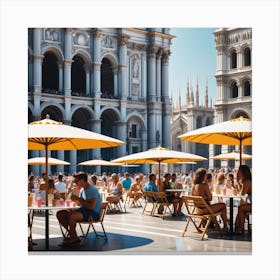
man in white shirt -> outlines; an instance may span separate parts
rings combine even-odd
[[[58,176],[58,182],[55,183],[55,187],[58,192],[61,193],[65,193],[66,191],[66,187],[67,187],[66,183],[61,180],[63,180],[63,176],[64,175],[60,174]]]

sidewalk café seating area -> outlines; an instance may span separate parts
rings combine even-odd
[[[242,235],[221,235],[220,231],[219,218],[215,226],[217,230],[208,230],[212,220],[220,213],[212,213],[208,215],[199,216],[194,213],[192,208],[195,200],[196,205],[203,202],[200,197],[183,196],[184,202],[182,209],[183,216],[176,217],[172,216],[173,207],[158,194],[159,198],[153,192],[144,192],[143,198],[141,198],[142,207],[134,207],[134,205],[128,205],[125,211],[113,212],[108,209],[108,203],[103,201],[102,213],[99,221],[90,221],[77,224],[77,231],[82,242],[71,246],[63,247],[58,246],[67,233],[62,233],[56,217],[56,209],[49,213],[50,225],[49,251],[54,251],[58,252],[63,251],[88,251],[93,253],[100,252],[112,254],[122,254],[137,253],[150,254],[165,253],[170,254],[184,253],[186,254],[199,252],[208,253],[218,253],[223,252],[228,254],[233,253],[252,254],[252,243],[251,226],[248,221],[246,224],[246,232]],[[45,245],[44,226],[44,210],[37,211],[35,210],[32,215],[33,220],[29,220],[29,229],[31,229],[29,237],[29,253],[33,254],[40,251],[46,251]],[[164,208],[162,214],[158,215],[156,212],[161,204]],[[123,209],[125,200],[119,202]],[[236,215],[237,208],[234,206],[234,215]],[[145,200],[147,196],[151,199],[149,201]],[[196,234],[188,234],[191,232],[196,232]],[[100,224],[95,228],[94,224]],[[160,197],[161,203],[157,201]]]

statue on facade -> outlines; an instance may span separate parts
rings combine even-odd
[[[137,58],[136,57],[133,61],[133,78],[139,78],[139,62]]]

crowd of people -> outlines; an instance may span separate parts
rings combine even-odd
[[[147,191],[158,192],[165,192],[168,202],[173,205],[173,216],[179,216],[183,215],[182,209],[183,201],[180,192],[168,192],[167,189],[185,189],[188,195],[195,195],[202,196],[213,211],[222,213],[221,217],[224,225],[223,231],[227,233],[228,229],[227,210],[226,204],[222,200],[214,201],[212,193],[219,194],[223,192],[233,194],[247,195],[247,200],[241,200],[237,213],[235,223],[235,231],[237,235],[244,231],[244,225],[246,217],[252,210],[252,180],[251,171],[249,167],[245,165],[241,165],[238,170],[209,170],[203,168],[199,168],[194,172],[187,174],[174,174],[167,173],[162,176],[151,174],[147,175],[139,173],[132,175],[127,172],[122,176],[116,173],[110,174],[103,173],[102,175],[90,174],[82,172],[67,176],[60,174],[47,178],[45,173],[41,177],[30,174],[28,178],[28,190],[31,194],[35,189],[44,191],[46,187],[46,180],[48,180],[48,193],[53,194],[55,198],[69,199],[81,207],[76,210],[62,210],[57,212],[57,217],[61,225],[69,230],[69,235],[63,244],[71,244],[79,242],[75,229],[77,222],[87,220],[90,216],[94,219],[98,219],[99,212],[101,207],[102,197],[99,191],[106,192],[106,200],[111,203],[118,203],[121,198],[122,201],[124,195],[135,201],[143,197],[143,192]],[[206,209],[198,209],[202,214],[206,214]],[[162,213],[163,209],[159,207],[158,212]]]

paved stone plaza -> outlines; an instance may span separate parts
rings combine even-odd
[[[85,245],[77,244],[70,247],[62,247],[58,246],[62,241],[62,235],[54,212],[50,216],[50,249],[51,253],[70,252],[93,254],[252,254],[252,244],[251,235],[247,232],[242,236],[225,236],[221,237],[218,232],[208,232],[208,240],[201,241],[198,237],[181,237],[185,224],[186,216],[178,217],[167,216],[165,219],[158,217],[153,217],[146,215],[142,215],[142,207],[135,208],[133,207],[127,207],[127,212],[111,214],[106,214],[104,221],[104,225],[108,238],[107,242],[101,237],[95,237],[94,233],[91,232]],[[45,250],[45,220],[44,213],[38,213],[34,215],[33,230],[33,239],[38,245],[34,246],[29,252],[31,254],[39,254]],[[97,223],[96,227],[97,231],[102,230]]]

